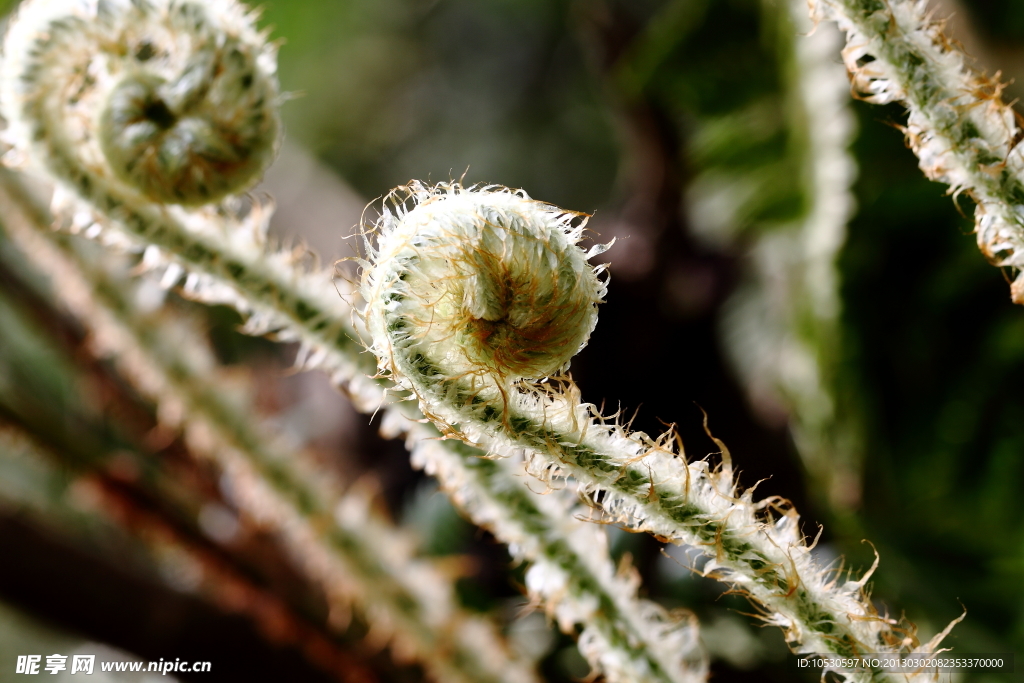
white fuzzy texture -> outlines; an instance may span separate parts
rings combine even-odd
[[[696,683],[707,680],[708,669],[695,618],[684,610],[669,613],[657,604],[638,598],[639,576],[626,564],[617,572],[608,554],[607,537],[600,527],[580,520],[587,513],[572,499],[555,491],[530,498],[549,526],[540,536],[529,529],[538,522],[511,511],[493,482],[488,483],[474,467],[467,468],[464,459],[431,434],[423,424],[409,420],[397,408],[387,411],[382,429],[389,437],[404,433],[415,464],[437,478],[458,506],[472,516],[473,521],[508,543],[512,556],[532,562],[526,574],[526,587],[535,604],[543,608],[568,633],[577,625],[583,626],[578,645],[588,662],[610,681],[645,683],[657,681]],[[521,487],[524,483],[525,465],[519,457],[496,461],[507,487]],[[576,562],[567,567],[563,558],[552,557],[551,547],[565,548]],[[600,591],[580,590],[579,580],[592,580],[600,586]],[[617,615],[609,615],[601,604],[602,598],[613,602]],[[610,638],[625,638],[631,647],[625,649]]]
[[[811,0],[809,4],[814,20],[833,19],[848,36],[842,55],[855,87],[867,101],[880,104],[900,101],[909,109],[905,136],[919,159],[921,169],[930,179],[949,184],[951,194],[967,193],[976,200],[975,225],[979,248],[994,265],[1024,269],[1024,193],[1021,182],[1024,160],[1017,139],[1019,132],[1012,109],[1001,100],[999,82],[981,77],[966,66],[964,55],[943,35],[941,25],[930,20],[926,0],[889,0],[866,12],[864,0]],[[1024,278],[1018,277],[1010,291],[1016,303],[1024,303]]]

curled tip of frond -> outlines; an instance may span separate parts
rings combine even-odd
[[[495,378],[501,386],[519,379],[539,379],[559,372],[586,342],[598,319],[596,309],[607,288],[587,259],[600,250],[583,251],[579,246],[587,216],[528,198],[525,192],[498,186],[465,187],[455,182],[430,186],[414,181],[391,192],[374,230],[378,233],[376,248],[370,248],[372,265],[363,272],[362,289],[378,355],[402,355],[395,365],[410,363],[433,366],[425,375]]]
[[[16,143],[35,149],[52,174],[81,190],[104,181],[158,203],[194,206],[210,203],[251,188],[274,158],[280,137],[274,51],[253,24],[253,16],[234,0],[148,0],[143,2],[35,0],[25,3],[9,26],[4,45],[1,100]]]

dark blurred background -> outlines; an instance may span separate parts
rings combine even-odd
[[[880,608],[913,621],[928,638],[967,609],[948,642],[959,653],[1024,653],[1024,311],[1010,303],[1005,275],[987,264],[974,245],[970,202],[923,178],[898,129],[903,110],[853,102],[856,209],[838,259],[840,313],[826,334],[808,333],[832,407],[829,437],[810,447],[786,393],[767,399],[737,367],[747,346],[723,332],[723,318],[739,288],[751,287],[752,257],[760,240],[798,224],[812,202],[800,180],[800,128],[791,117],[795,28],[780,0],[266,0],[261,21],[279,40],[287,145],[264,185],[280,205],[273,229],[280,238],[312,244],[326,262],[352,254],[349,240],[367,203],[410,179],[500,183],[570,209],[591,213],[595,241],[618,240],[601,260],[611,262],[611,284],[597,331],[571,368],[586,400],[634,416],[633,428],[656,433],[675,423],[692,458],[718,451],[701,426],[705,410],[713,433],[727,444],[747,486],[794,501],[811,536],[823,525],[822,553],[861,571],[880,553],[872,594]],[[69,651],[97,641],[139,657],[212,659],[217,681],[265,679],[332,680],[324,669],[342,661],[358,680],[418,681],[422,673],[366,646],[358,619],[343,639],[326,632],[323,600],[260,533],[228,534],[234,518],[213,474],[191,464],[175,436],[161,433],[152,411],[105,362],[90,358],[81,328],[58,311],[9,245],[0,241],[0,423],[14,424],[63,456],[42,471],[23,463],[0,486],[0,662],[30,650]],[[350,410],[321,377],[287,373],[294,349],[238,336],[233,312],[177,304],[204,318],[223,362],[247,365],[256,377],[256,400],[278,426],[317,448],[325,464],[350,477],[375,471],[391,516],[417,528],[429,553],[471,556],[473,570],[459,585],[469,607],[509,617],[521,606],[522,571],[493,539],[461,519],[424,475],[411,469],[403,446],[376,437],[376,424]],[[611,530],[615,554],[631,553],[652,599],[699,614],[716,681],[815,680],[795,666],[776,630],[759,627],[746,601],[685,570],[685,554],[666,557],[653,539]],[[1024,4],[1007,0],[945,1],[938,10],[981,69],[1024,81]],[[283,600],[303,624],[277,632],[244,610],[226,610],[172,561],[158,562],[134,546],[154,528],[203,552],[225,585],[244,584],[252,599]],[[588,670],[567,635],[542,637],[543,670],[552,682],[584,677]],[[204,493],[205,501],[190,519],[168,513],[156,485],[166,473]],[[330,657],[310,657],[293,633],[329,640]],[[716,191],[725,203],[717,224],[699,210]],[[104,526],[87,513],[98,508],[121,510],[119,525]],[[773,326],[803,324],[765,309]],[[1010,680],[970,673],[962,681]],[[837,485],[828,470],[850,471]]]

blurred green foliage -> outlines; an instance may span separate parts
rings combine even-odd
[[[589,79],[572,29],[569,5],[565,0],[522,2],[383,0],[371,2],[266,2],[265,20],[285,42],[280,53],[280,76],[283,89],[299,97],[283,107],[288,134],[330,163],[366,197],[374,197],[413,178],[438,181],[461,177],[468,169],[467,179],[544,190],[544,199],[568,206],[595,208],[607,197],[615,170],[616,151],[598,87]]]

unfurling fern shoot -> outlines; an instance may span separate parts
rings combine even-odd
[[[560,372],[587,341],[597,322],[597,308],[607,288],[587,259],[604,248],[598,246],[588,254],[578,247],[587,217],[530,199],[526,194],[498,187],[465,190],[455,183],[431,189],[415,183],[392,194],[402,218],[385,211],[373,260],[375,265],[363,272],[362,293],[367,302],[366,318],[382,368],[428,405],[433,394],[455,398],[453,391],[492,419],[501,419],[501,411],[494,407],[512,381],[543,378]],[[409,211],[402,201],[412,199],[416,203]]]
[[[454,183],[431,188],[414,182],[390,197],[397,213],[386,209],[377,225],[379,235],[362,276],[365,318],[380,369],[417,398],[422,410],[445,434],[481,446],[494,456],[525,452],[530,472],[545,479],[573,477],[581,497],[602,510],[604,520],[698,549],[709,558],[703,572],[730,583],[758,604],[766,622],[781,627],[794,650],[801,653],[934,652],[949,628],[925,644],[902,633],[897,622],[879,615],[863,590],[869,574],[856,581],[818,563],[800,530],[797,512],[780,500],[754,501],[751,490],[740,492],[725,448],[720,468],[705,460],[688,462],[674,448],[672,432],[657,438],[622,428],[582,401],[571,382],[544,383],[543,377],[560,371],[594,328],[596,306],[605,293],[605,284],[587,261],[601,246],[586,253],[576,245],[584,228],[575,215],[503,188],[464,188]],[[879,669],[834,669],[853,682],[928,680],[928,674],[904,676]]]

